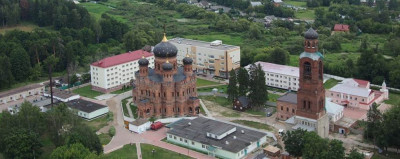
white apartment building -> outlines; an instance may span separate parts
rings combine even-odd
[[[141,50],[136,50],[138,51],[134,51],[113,56],[112,57],[108,57],[93,63],[90,65],[91,77],[91,81],[92,89],[98,91],[106,93],[121,89],[124,85],[128,86],[131,80],[135,80],[135,72],[139,70],[138,60],[143,57],[147,58],[149,61],[149,66],[154,68],[154,54]]]
[[[257,65],[260,64],[265,73],[266,83],[267,86],[290,90],[297,91],[299,87],[299,68],[297,67],[282,65],[272,63],[264,62],[260,62],[260,61],[253,64]],[[251,64],[245,67],[248,71],[251,66]]]
[[[177,47],[178,51],[177,57],[178,63],[182,63],[182,59],[188,54],[193,60],[193,69],[197,71],[198,74],[201,74],[226,78],[228,78],[229,73],[228,72],[233,69],[236,69],[240,67],[240,47],[231,45],[222,44],[222,40],[216,40],[212,42],[207,42],[195,40],[180,38],[175,38],[168,41]]]

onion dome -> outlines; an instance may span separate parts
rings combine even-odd
[[[183,64],[186,65],[188,64],[192,64],[193,60],[192,57],[191,59],[187,53],[186,56],[183,60]]]
[[[142,57],[138,62],[140,66],[146,66],[150,63],[149,62],[143,55]]]
[[[170,64],[167,58],[166,64],[165,62],[162,66],[163,70],[172,70],[173,66],[171,63]]]
[[[305,31],[305,38],[308,39],[318,39],[318,34],[314,29],[310,28],[306,33]]]
[[[175,45],[169,43],[166,37],[165,33],[164,32],[164,36],[162,41],[156,45],[155,46],[153,50],[155,56],[158,57],[172,57],[176,56],[178,51]]]

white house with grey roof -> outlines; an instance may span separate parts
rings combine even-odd
[[[223,122],[201,117],[193,119],[183,119],[175,122],[169,125],[170,129],[167,133],[167,141],[207,153],[211,156],[222,158],[237,159],[244,158],[248,154],[261,147],[267,142],[267,133],[262,132]]]
[[[110,111],[109,110],[108,106],[103,105],[89,101],[81,99],[77,99],[65,103],[71,109],[75,111],[76,111],[77,115],[87,120],[91,120],[106,114]]]

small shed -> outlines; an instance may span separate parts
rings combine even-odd
[[[267,154],[268,157],[275,158],[279,158],[281,153],[279,148],[276,147],[271,145],[268,145],[267,147],[263,149],[264,153]]]
[[[233,104],[233,108],[234,110],[245,111],[245,110],[250,108],[250,106],[251,108],[250,103],[248,98],[244,96],[241,96],[236,99],[235,100]]]
[[[140,118],[130,123],[129,124],[129,130],[131,131],[139,134],[144,132],[149,129],[151,124],[149,120]]]

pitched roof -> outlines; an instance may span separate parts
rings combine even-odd
[[[28,85],[21,87],[17,88],[6,91],[0,93],[0,98],[1,98],[12,95],[24,92],[30,90],[36,89],[37,88],[44,87],[44,85],[40,84],[30,84],[32,85]]]
[[[258,61],[258,62],[253,63],[256,65],[260,64],[264,72],[268,72],[280,74],[284,75],[288,75],[292,76],[299,77],[299,68],[297,67],[290,66],[277,64],[265,62]],[[251,63],[250,65],[248,65],[244,68],[249,69],[251,67]]]
[[[335,103],[331,102],[331,99],[330,98],[326,98],[326,102],[325,106],[327,113],[334,114],[334,115],[336,114],[340,114],[338,113],[343,112],[344,108],[344,107]]]
[[[358,86],[363,86],[364,87],[368,85],[369,83],[369,81],[357,79],[352,79],[360,85]]]
[[[371,90],[367,88],[359,87],[354,86],[341,83],[339,84],[338,84],[329,90],[331,91],[343,93],[351,95],[354,95],[364,97],[369,97]]]
[[[249,104],[248,98],[244,96],[240,96],[238,99],[242,105],[243,107],[247,107]]]
[[[335,24],[334,29],[334,31],[349,31],[349,25],[343,24]]]
[[[297,104],[297,94],[295,93],[289,92],[285,94],[277,99],[277,101],[288,102],[293,104]]]
[[[133,61],[138,60],[143,56],[146,57],[153,56],[153,54],[146,51],[141,50],[137,50],[135,51],[129,52],[113,56],[105,58],[96,62],[95,62],[90,65],[95,66],[105,68]]]

